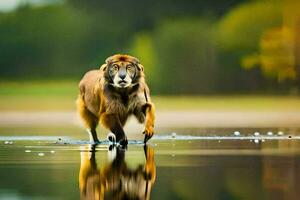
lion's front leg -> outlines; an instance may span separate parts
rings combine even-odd
[[[144,112],[146,117],[145,122],[145,127],[143,133],[144,135],[145,133],[144,143],[145,143],[153,136],[154,132],[155,113],[155,108],[153,103],[146,103],[144,106]]]
[[[127,138],[123,129],[123,127],[121,123],[117,114],[111,114],[105,113],[101,115],[100,120],[101,124],[108,129],[113,133],[114,133],[116,137],[116,141],[120,143],[122,145],[127,145],[128,143]]]

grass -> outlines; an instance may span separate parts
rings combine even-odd
[[[26,82],[0,82],[0,111],[71,111],[75,110],[75,102],[78,91],[77,82],[73,81],[54,81],[40,82],[28,81]],[[189,111],[194,110],[217,111],[296,111],[300,111],[300,98],[296,96],[240,96],[234,95],[236,96],[156,96],[152,97],[158,111],[170,110],[174,111],[179,110],[185,110]]]
[[[300,111],[300,97],[270,96],[190,96],[172,97],[168,97],[164,96],[154,98],[154,102],[156,103],[158,108],[164,110],[164,109],[173,110],[194,110],[217,111],[279,111]]]

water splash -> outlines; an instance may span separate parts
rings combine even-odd
[[[67,144],[74,145],[86,145],[95,144],[91,142],[86,140],[75,140],[70,139],[66,140],[56,141],[55,144],[60,144],[69,145]],[[128,140],[128,145],[143,145],[144,143],[143,141],[137,140]],[[114,145],[115,143],[108,140],[101,140],[96,144],[101,145],[105,145],[109,146],[110,145]]]
[[[237,134],[225,136],[212,135],[200,136],[174,134],[170,134],[162,135],[155,135],[149,142],[151,145],[152,141],[185,141],[190,142],[194,140],[204,140],[202,141],[210,140],[214,140],[220,142],[226,140],[248,140],[252,141],[281,140],[300,140],[300,136],[283,135],[273,134],[275,135],[268,134],[264,135],[260,134],[250,135],[237,135]],[[35,141],[55,144],[60,145],[87,145],[94,144],[89,141],[85,140],[79,140],[73,139],[69,137],[55,136],[0,136],[0,141],[12,141],[10,142],[19,141]],[[144,145],[144,142],[141,140],[128,140],[128,145]],[[115,144],[108,140],[102,140],[97,144],[107,146]]]

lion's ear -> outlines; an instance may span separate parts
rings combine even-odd
[[[139,59],[135,58],[136,57],[131,57],[132,61],[132,63],[136,65],[139,71],[144,71],[144,66],[140,64],[140,63]]]
[[[102,64],[100,68],[101,71],[105,71],[107,68],[107,64]]]
[[[111,63],[114,59],[115,55],[113,56],[111,56],[106,59],[105,62],[107,64]]]
[[[143,73],[144,69],[144,66],[139,63],[138,62],[137,66],[140,72],[141,70]]]
[[[131,61],[132,62],[136,64],[140,64],[140,62],[138,58],[131,56],[130,55]]]

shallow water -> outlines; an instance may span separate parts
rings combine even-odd
[[[219,136],[209,134],[198,136],[190,134],[179,134],[181,130],[177,131],[155,136],[146,147],[138,140],[130,140],[127,149],[112,147],[108,141],[104,141],[96,146],[92,146],[87,141],[65,136],[10,136],[0,136],[0,199],[90,199],[104,197],[109,199],[118,197],[122,198],[181,199],[297,199],[300,195],[300,136],[274,133],[270,136],[266,133],[257,135],[240,133]]]

